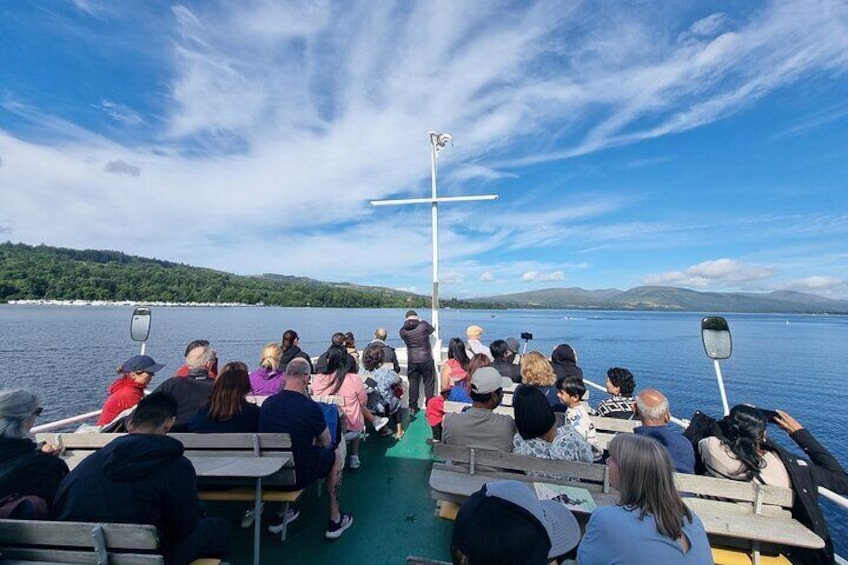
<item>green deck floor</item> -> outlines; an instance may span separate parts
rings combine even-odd
[[[425,441],[431,434],[422,413],[411,423],[404,438],[398,442],[390,438],[382,438],[373,433],[360,447],[361,468],[356,471],[345,469],[341,503],[343,510],[354,515],[354,525],[337,540],[331,542],[323,537],[327,522],[326,492],[319,500],[316,488],[308,489],[301,498],[301,517],[289,527],[287,541],[280,543],[279,537],[268,532],[263,522],[261,563],[288,563],[401,565],[408,554],[449,561],[448,548],[452,523],[434,516],[435,503],[431,497],[428,483],[431,466],[430,448]],[[208,507],[211,512],[227,517],[234,525],[229,562],[235,565],[248,565],[252,563],[253,529],[241,530],[238,524],[240,513],[246,508],[238,504],[218,504]],[[267,506],[265,515],[269,517],[273,507]]]

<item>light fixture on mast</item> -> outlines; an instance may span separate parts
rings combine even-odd
[[[435,342],[433,345],[434,357],[438,363],[441,359],[441,345],[439,319],[439,293],[438,270],[438,203],[445,202],[496,200],[499,195],[483,195],[438,198],[437,187],[437,161],[439,152],[445,148],[452,140],[451,134],[430,131],[429,135],[431,148],[431,198],[384,200],[374,200],[369,202],[375,206],[418,204],[431,203],[432,258],[432,281],[433,287],[431,308],[432,324],[435,329],[434,336]]]

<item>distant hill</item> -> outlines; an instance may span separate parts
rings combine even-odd
[[[766,293],[737,292],[733,293],[701,292],[682,288],[661,286],[642,286],[624,291],[615,289],[587,290],[575,288],[549,289],[479,298],[480,301],[501,303],[511,307],[577,309],[650,310],[708,312],[793,313],[815,313],[848,314],[848,300],[835,300],[811,294],[783,290]]]

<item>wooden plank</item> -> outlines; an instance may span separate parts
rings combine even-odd
[[[475,464],[500,469],[560,475],[598,483],[603,483],[608,471],[605,465],[594,464],[574,461],[552,460],[517,454],[482,450],[474,450]],[[442,443],[434,445],[434,455],[453,462],[470,465],[471,461],[471,452],[469,448],[448,445]]]
[[[683,501],[689,508],[698,513],[703,509],[707,511],[739,513],[743,515],[754,515],[754,510],[753,505],[749,503],[707,499],[695,497],[683,497]],[[780,518],[791,518],[791,512],[779,506],[769,505],[763,505],[761,511],[762,515]]]
[[[97,525],[103,526],[104,536],[108,548],[118,550],[157,550],[159,546],[158,533],[153,525],[101,523],[10,520],[0,520],[0,544],[39,545],[46,545],[60,547],[70,547],[93,548],[92,528]],[[5,553],[4,549],[0,553]]]
[[[84,565],[97,565],[97,555],[92,551],[79,552],[74,551],[35,549],[0,546],[1,553],[0,558],[0,565],[45,565],[49,564]],[[108,558],[109,565],[164,565],[164,560],[161,555],[149,554],[118,553],[109,553]]]
[[[824,541],[817,535],[795,520],[790,518],[783,518],[761,515],[745,515],[726,511],[719,508],[711,508],[701,507],[698,514],[708,534],[718,536],[815,549],[824,548]]]
[[[433,560],[421,557],[411,556],[406,558],[406,565],[450,565],[450,563],[442,561],[437,560]]]
[[[703,476],[675,473],[674,478],[678,490],[682,492],[752,503],[756,500],[757,492],[757,487],[754,483],[750,482]],[[788,508],[792,507],[794,494],[791,488],[762,485],[762,501],[764,505],[774,505]]]
[[[590,420],[598,431],[619,432],[632,433],[635,427],[641,426],[641,422],[637,419],[632,420],[595,416],[590,416]]]
[[[253,449],[253,433],[220,433],[208,434],[186,433],[175,433],[168,436],[181,442],[188,449]],[[127,434],[75,433],[43,433],[36,436],[38,440],[56,444],[61,443],[68,450],[82,449],[87,450],[102,448],[110,442]],[[259,440],[261,450],[291,450],[291,440],[287,433],[259,433]]]
[[[205,456],[189,458],[198,477],[258,478],[266,477],[279,471],[288,460],[286,456],[264,457],[246,456],[242,455],[237,457]]]
[[[446,500],[461,503],[469,496],[480,489],[487,482],[504,478],[496,475],[484,474],[470,475],[443,469],[434,469],[431,473],[429,481],[432,497],[437,500]],[[542,482],[567,485],[586,488],[583,483],[566,481],[558,481],[536,478],[524,475],[513,475],[510,479],[526,483],[532,486],[532,482]],[[587,488],[597,506],[602,507],[617,504],[617,495],[594,492]]]

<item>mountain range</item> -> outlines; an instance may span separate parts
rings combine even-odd
[[[326,282],[298,276],[274,274],[243,276],[170,262],[128,255],[117,251],[80,250],[0,242],[0,302],[12,300],[83,300],[217,303],[226,302],[287,306],[424,308],[429,306],[430,297],[383,287],[358,285],[346,282]],[[683,288],[659,286],[643,286],[627,290],[609,289],[555,288],[519,293],[462,299],[452,298],[440,301],[443,308],[528,308],[684,311],[718,313],[722,312],[848,314],[848,300],[835,300],[811,294],[783,290],[766,293],[736,292],[700,292]]]

